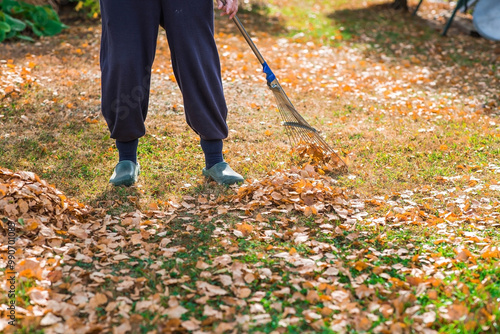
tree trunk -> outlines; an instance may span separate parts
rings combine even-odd
[[[405,11],[408,11],[408,0],[394,0],[394,1],[391,5],[394,9],[398,10],[401,9]]]

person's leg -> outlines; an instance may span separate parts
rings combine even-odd
[[[220,162],[224,161],[222,152],[223,148],[223,143],[222,139],[208,140],[200,139],[200,144],[204,153],[205,157],[205,161],[206,169],[210,169],[213,166]]]
[[[222,87],[220,63],[219,57],[213,34],[213,2],[206,0],[162,0],[165,28],[171,52],[172,65],[177,82],[182,92],[187,121],[191,128],[203,139],[208,140],[223,139],[227,137],[228,131],[226,122],[227,108]]]
[[[119,154],[119,161],[126,161],[126,160],[134,162],[132,163],[137,163],[137,151],[139,139],[135,139],[135,140],[125,142],[116,140],[116,146],[118,150]]]
[[[162,0],[164,19],[163,25],[166,31],[172,58],[172,63],[175,76],[183,95],[184,104],[187,123],[200,137],[206,160],[206,170],[223,163],[222,148],[222,140],[228,136],[228,128],[226,123],[227,113],[227,108],[222,86],[220,62],[218,53],[214,38],[213,0]],[[233,172],[236,176],[237,182],[244,181],[241,176]]]
[[[137,174],[135,168],[137,156],[137,140],[145,134],[144,122],[147,115],[151,70],[154,58],[159,25],[161,17],[161,5],[160,0],[139,1],[135,0],[101,0],[102,28],[101,50],[100,55],[102,99],[101,104],[103,115],[107,123],[111,136],[116,142],[120,157],[120,163],[124,161],[132,161],[127,168],[116,168],[111,182],[116,179],[118,172]]]
[[[111,137],[119,141],[126,142],[139,138],[145,134],[144,122],[146,118],[148,106],[151,70],[154,58],[160,18],[160,0],[141,1],[131,0],[101,0],[102,28],[100,63],[102,74],[102,112],[111,133]]]

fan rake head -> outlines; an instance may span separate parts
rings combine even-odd
[[[276,79],[269,83],[268,86],[274,94],[280,114],[281,115],[286,132],[294,148],[305,146],[307,151],[314,152],[315,156],[320,158],[323,160],[327,160],[334,164],[335,169],[341,172],[347,172],[348,169],[346,164],[330,146],[325,141],[317,130],[308,124],[302,116],[298,112],[293,105],[277,80]]]

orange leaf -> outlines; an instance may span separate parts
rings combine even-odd
[[[244,236],[248,236],[252,231],[253,230],[253,226],[244,222],[241,224],[239,224],[236,226],[237,230],[241,232]]]
[[[366,331],[371,328],[372,322],[369,318],[362,316],[363,317],[358,317],[355,322],[355,326],[357,331]]]
[[[361,271],[367,268],[368,266],[365,262],[361,261],[357,261],[354,265],[354,267],[356,270]]]
[[[436,300],[438,297],[438,295],[436,290],[429,290],[427,294],[428,298],[432,300]]]
[[[444,152],[445,151],[449,150],[448,149],[448,146],[443,144],[444,145],[440,145],[439,150]]]
[[[154,211],[158,211],[159,209],[158,203],[157,202],[154,202],[150,203],[148,207],[149,207],[150,210]]]
[[[469,310],[468,309],[465,305],[461,304],[454,304],[448,307],[448,312],[447,317],[448,315],[449,320],[453,321],[460,320],[464,318],[468,315]]]

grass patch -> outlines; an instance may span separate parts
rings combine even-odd
[[[162,36],[159,40],[146,133],[139,143],[140,181],[134,188],[112,188],[107,182],[118,159],[115,145],[99,112],[97,46],[87,42],[98,39],[98,25],[76,27],[64,44],[54,38],[46,40],[47,55],[20,56],[14,45],[6,46],[6,54],[16,67],[36,60],[32,73],[40,82],[1,100],[0,167],[35,172],[69,196],[92,206],[104,219],[76,225],[92,232],[84,243],[57,226],[57,235],[80,249],[63,254],[64,277],[52,288],[76,306],[73,295],[90,287],[83,298],[107,300],[91,310],[78,308],[78,320],[98,319],[109,330],[128,322],[134,333],[190,328],[223,332],[221,325],[240,332],[334,333],[421,331],[425,328],[445,333],[498,332],[499,310],[498,254],[493,250],[499,245],[498,184],[500,141],[498,126],[498,92],[491,89],[499,79],[489,42],[458,35],[443,40],[423,19],[397,14],[380,2],[291,0],[263,5],[247,4],[240,13],[298,109],[316,127],[350,164],[350,173],[324,180],[319,173],[309,187],[284,188],[283,183],[261,183],[261,188],[247,197],[254,204],[237,211],[236,189],[219,186],[202,177],[203,157],[198,138],[185,123],[182,102],[169,65],[168,45]],[[216,22],[231,131],[224,148],[226,161],[247,178],[247,184],[265,179],[270,173],[304,164],[292,156],[273,102],[253,57],[229,21],[218,18]],[[335,203],[316,215],[306,215],[301,200],[312,208],[328,192],[323,183],[342,190]],[[29,291],[40,284],[33,278],[22,277],[18,287],[18,306],[32,308]],[[58,241],[37,239],[30,247],[38,251],[45,242],[54,242],[59,255]],[[38,325],[26,324],[19,332],[43,332]],[[290,202],[276,200],[286,189]],[[8,191],[0,186],[0,202]],[[105,229],[92,229],[105,221]],[[29,231],[23,237],[30,238],[36,233]],[[106,237],[92,239],[104,232]],[[316,198],[307,198],[314,190]]]

